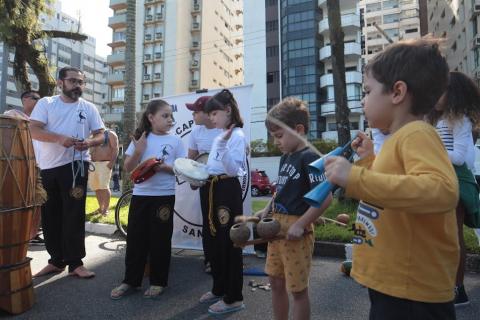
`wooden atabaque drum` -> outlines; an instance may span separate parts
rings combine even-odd
[[[20,208],[29,207],[34,205],[37,173],[35,162],[35,157],[29,129],[28,125],[28,121],[0,115],[0,209],[5,208]]]
[[[27,120],[18,119],[0,115],[0,308],[10,313],[17,314],[30,309],[34,302],[34,296],[30,266],[30,259],[26,257],[34,213],[38,208],[36,191],[37,183],[37,170],[31,137]]]
[[[0,267],[0,308],[12,314],[19,314],[31,308],[34,303],[34,294],[30,264],[30,258],[25,258],[23,261],[17,264],[6,267]]]

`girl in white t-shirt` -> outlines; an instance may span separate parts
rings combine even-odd
[[[460,248],[460,261],[457,271],[455,297],[455,306],[464,305],[469,303],[463,284],[466,252],[463,234],[463,226],[464,222],[469,226],[471,216],[479,215],[478,187],[471,171],[474,167],[475,149],[472,133],[480,124],[480,91],[476,84],[467,76],[460,72],[450,72],[450,78],[447,90],[438,101],[434,111],[427,116],[427,121],[434,125],[445,147],[459,179],[460,191],[460,198],[456,209],[458,233]]]
[[[172,109],[168,103],[162,100],[151,100],[142,116],[139,127],[135,131],[134,138],[125,153],[124,167],[129,172],[145,160],[155,158],[162,160],[155,167],[155,174],[146,181],[134,185],[133,192],[129,209],[127,244],[125,261],[126,269],[123,282],[111,291],[111,299],[118,299],[122,297],[130,290],[141,286],[146,262],[148,256],[150,265],[150,287],[144,293],[144,298],[154,298],[160,295],[167,286],[171,253],[171,240],[173,229],[173,218],[175,198],[175,177],[173,171],[173,162],[177,158],[186,156],[180,137],[168,134],[174,123]]]
[[[243,214],[242,190],[238,177],[245,175],[244,164],[246,157],[247,143],[242,129],[243,125],[237,103],[229,90],[223,90],[206,101],[205,109],[215,127],[225,131],[214,139],[208,159],[207,166],[210,175],[210,179],[206,186],[209,196],[201,197],[202,207],[208,214],[208,231],[212,237],[208,237],[213,281],[212,289],[200,297],[200,303],[213,303],[208,310],[210,314],[222,314],[244,309],[242,290],[243,286],[243,272],[242,249],[234,247],[229,235],[229,231],[234,222],[235,216]]]

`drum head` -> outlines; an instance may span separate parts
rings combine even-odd
[[[193,160],[185,158],[179,158],[174,161],[174,167],[175,171],[188,178],[195,180],[203,181],[208,179],[209,175],[206,166],[203,164]]]
[[[198,162],[203,164],[207,164],[209,153],[201,153],[203,154],[199,154],[194,160]]]

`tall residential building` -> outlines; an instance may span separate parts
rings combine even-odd
[[[88,39],[82,42],[61,38],[50,38],[39,41],[39,44],[44,46],[46,57],[49,63],[52,75],[56,79],[58,70],[65,66],[72,66],[77,67],[84,71],[86,76],[86,83],[83,98],[95,104],[101,111],[108,93],[105,81],[108,69],[104,58],[95,55],[96,42],[94,38],[89,36]],[[13,76],[13,69],[14,53],[13,48],[9,48],[5,45],[0,43],[0,112],[12,108],[21,108],[20,94],[17,90]],[[40,19],[43,30],[81,31],[80,25],[78,20],[62,12],[61,7],[61,1],[54,4],[50,4],[53,15],[41,14]],[[38,79],[29,68],[29,77],[32,83],[33,89],[38,89]]]
[[[138,112],[151,98],[173,95],[203,89],[233,86],[243,84],[243,0],[143,0],[136,3],[136,100]],[[125,41],[127,0],[110,0],[110,8],[114,10],[114,14],[109,20],[109,26],[113,29],[112,48],[112,54],[106,58],[111,70],[106,81],[111,86],[110,108],[105,115],[107,121],[120,121],[124,106]]]
[[[252,141],[257,140],[267,141],[267,131],[264,124],[267,108],[267,85],[265,75],[267,69],[266,46],[265,15],[265,6],[259,6],[257,1],[245,1],[244,6],[244,79],[246,85],[253,84],[252,95],[250,137]],[[277,42],[277,60],[278,58],[278,40]]]
[[[357,0],[340,0],[341,25],[344,33],[344,53],[347,101],[350,112],[350,128],[353,134],[358,130],[364,130],[364,120],[363,111],[361,105],[362,89],[361,38],[361,25],[360,12]],[[338,136],[335,115],[335,103],[332,68],[332,59],[327,4],[327,0],[318,0],[320,20],[318,26],[318,33],[320,34],[319,45],[319,60],[322,64],[320,67],[320,92],[318,96],[320,103],[320,108],[318,116],[317,136],[326,139],[330,139],[337,140]]]
[[[266,78],[267,86],[267,109],[269,109],[280,101],[281,97],[280,74],[280,62],[279,29],[279,13],[278,0],[265,0],[265,13],[264,20],[265,18],[266,46],[266,70],[267,74]]]
[[[397,41],[400,39],[413,39],[418,38],[427,33],[428,27],[426,21],[426,0],[361,0],[359,3],[362,17],[363,29],[363,42],[362,46],[363,52],[363,56],[365,63],[369,60],[377,53],[383,50],[389,43],[388,39],[373,25],[376,24],[392,41]]]
[[[451,70],[455,70],[463,72],[475,79],[480,85],[480,0],[456,0],[448,1],[428,0],[428,22],[429,30],[434,36],[446,38],[445,53]]]

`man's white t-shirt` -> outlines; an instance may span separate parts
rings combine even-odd
[[[96,107],[91,103],[81,98],[77,102],[71,103],[64,103],[58,95],[57,96],[45,97],[38,101],[29,119],[38,121],[45,124],[44,129],[51,132],[81,139],[85,139],[89,137],[91,132],[104,128],[104,124]],[[73,161],[82,159],[87,161],[91,160],[88,150],[82,151],[74,150],[74,147],[67,148],[57,143],[45,142],[37,140],[36,147],[41,150],[37,160],[38,164],[41,170],[55,168],[67,164]]]
[[[192,150],[196,150],[199,154],[208,153],[210,152],[214,139],[224,131],[221,129],[215,128],[209,129],[203,125],[195,125],[190,133],[188,149]]]
[[[140,160],[140,163],[150,158],[163,158],[165,163],[171,166],[173,166],[174,159],[186,157],[185,149],[181,140],[179,137],[172,135],[157,135],[151,132],[147,137],[147,146]],[[158,172],[149,179],[139,184],[135,184],[133,190],[133,195],[148,196],[161,196],[174,195],[176,180],[174,175],[166,172]],[[124,154],[130,156],[134,155],[135,147],[132,141]]]
[[[240,128],[235,128],[229,140],[227,141],[223,139],[223,134],[218,135],[214,140],[211,151],[209,155],[207,165],[208,173],[211,175],[227,174],[229,176],[244,176],[246,173],[242,166],[246,160],[246,152],[248,145],[243,130]]]

